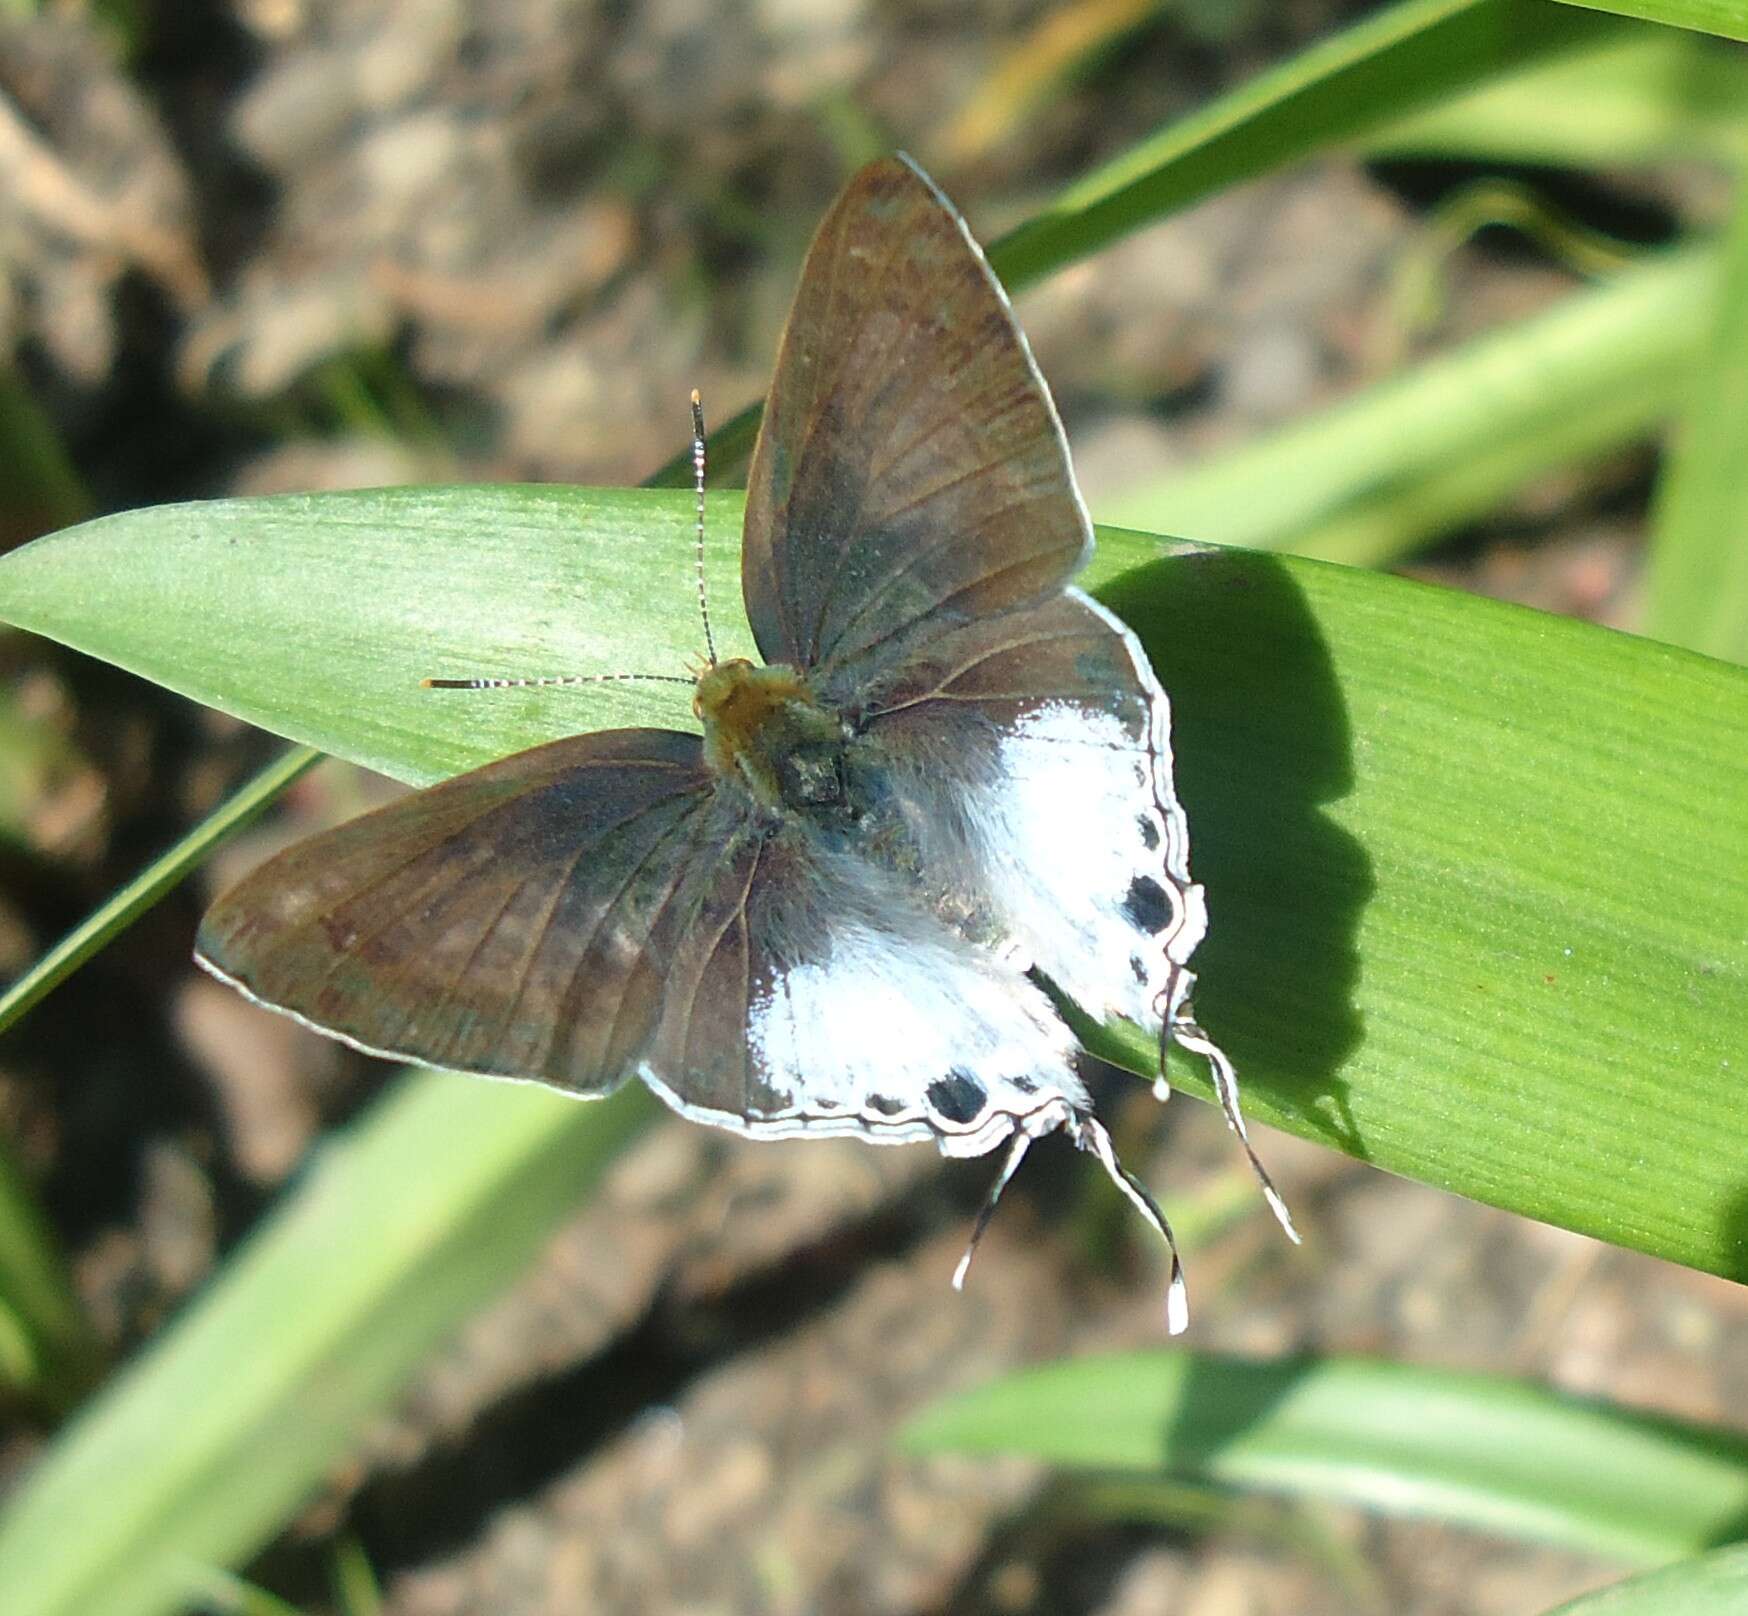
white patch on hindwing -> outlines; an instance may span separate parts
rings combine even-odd
[[[1038,968],[1081,1007],[1099,1018],[1117,1014],[1151,1030],[1175,1018],[1193,982],[1187,963],[1207,928],[1202,892],[1188,877],[1186,824],[1171,779],[1168,704],[1134,636],[1104,608],[1072,589],[1067,593],[1122,641],[1135,685],[1111,690],[1108,708],[1088,701],[1042,697],[1006,725],[960,731],[950,722],[914,729],[886,756],[895,795],[917,846],[921,870],[941,882],[941,912],[956,928],[1015,969]]]
[[[744,1115],[688,1100],[686,1077],[642,1065],[638,1073],[668,1104],[686,1116],[761,1138],[848,1135],[885,1144],[933,1138],[947,1156],[981,1156],[1019,1129],[1036,1137],[1091,1104],[1072,1066],[1074,1041],[1044,994],[1021,973],[953,934],[885,869],[866,863],[797,826],[790,832],[806,840],[808,878],[783,883],[761,914],[759,937],[765,963],[752,984],[746,1024],[749,1064],[772,1101]]]
[[[1084,1107],[1088,1101],[1069,1064],[1073,1041],[1042,995],[1025,978],[986,963],[955,939],[935,944],[857,925],[835,933],[825,957],[784,972],[752,1007],[748,1038],[768,1073],[791,1075],[799,1102],[830,1095],[863,1107],[872,1126],[888,1128],[921,1119],[949,1154],[981,1155],[1009,1134],[1012,1117],[1035,1110],[1053,1093]]]

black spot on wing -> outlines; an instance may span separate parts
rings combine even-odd
[[[1149,968],[1145,960],[1139,956],[1130,956],[1130,967],[1136,982],[1140,985],[1145,986],[1150,978]]]
[[[1161,840],[1159,828],[1150,815],[1143,814],[1136,817],[1143,844],[1147,850],[1152,851],[1159,847]]]
[[[866,1101],[867,1108],[882,1115],[890,1117],[897,1115],[906,1109],[905,1102],[892,1097],[880,1095],[870,1095]]]
[[[1156,935],[1166,929],[1173,917],[1173,904],[1165,889],[1150,876],[1137,876],[1132,881],[1122,907],[1125,914],[1139,929],[1151,935]]]
[[[944,1078],[936,1080],[927,1090],[927,1100],[932,1110],[945,1121],[956,1124],[968,1124],[982,1112],[987,1098],[986,1091],[974,1076],[962,1068],[954,1067]]]

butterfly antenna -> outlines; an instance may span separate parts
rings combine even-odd
[[[1208,1061],[1218,1099],[1229,1125],[1238,1137],[1269,1206],[1286,1235],[1296,1244],[1302,1243],[1287,1207],[1252,1145],[1239,1105],[1237,1074],[1229,1058],[1198,1025],[1189,1013],[1187,1004],[1170,1024],[1170,1035],[1183,1047],[1202,1056]]]
[[[1109,1134],[1098,1120],[1089,1114],[1076,1114],[1067,1125],[1075,1144],[1097,1159],[1112,1181],[1163,1239],[1170,1253],[1170,1272],[1166,1311],[1168,1332],[1174,1335],[1182,1333],[1188,1324],[1187,1291],[1177,1246],[1168,1220],[1147,1188],[1117,1160]]]
[[[536,677],[487,677],[452,679],[442,678],[425,678],[420,681],[422,688],[479,690],[487,689],[549,687],[611,682],[661,682],[694,685],[695,681],[689,677],[635,673],[604,673],[605,674]]]
[[[691,395],[693,430],[692,452],[696,498],[696,533],[695,556],[697,591],[709,662],[713,668],[718,662],[708,606],[704,564],[705,544],[705,499],[706,437],[700,392],[695,388]]]
[[[967,1246],[953,1274],[952,1285],[956,1291],[962,1291],[975,1252],[993,1216],[1002,1194],[1017,1170],[1032,1141],[1031,1136],[1021,1129],[1016,1131],[1004,1163],[975,1219]]]

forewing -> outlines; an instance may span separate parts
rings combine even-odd
[[[657,1020],[663,978],[675,936],[684,930],[688,871],[696,869],[713,795],[697,737],[659,730],[622,730],[576,736],[518,754],[393,803],[272,858],[221,899],[205,917],[196,947],[199,962],[255,999],[371,1052],[489,1075],[536,1078],[580,1093],[603,1094],[630,1073]]]
[[[967,618],[1042,598],[1062,585],[1090,552],[1092,529],[1070,474],[1066,444],[1053,406],[1004,295],[955,209],[908,160],[892,157],[860,171],[827,215],[810,249],[782,342],[749,476],[743,567],[744,600],[764,659],[837,670],[846,688],[946,621]]]
[[[916,848],[915,864],[941,882],[940,902],[964,916],[964,930],[1024,965],[1035,966],[1093,1015],[1118,1014],[1154,1030],[1173,1019],[1193,980],[1185,968],[1206,926],[1201,890],[1189,878],[1186,822],[1173,788],[1167,702],[1136,640],[1118,620],[1078,591],[1068,590],[1045,604],[955,627],[870,691],[854,721],[867,737]]]
[[[1085,1112],[1089,1101],[1072,1069],[1072,1038],[1037,987],[941,925],[892,875],[845,850],[802,819],[752,829],[728,849],[687,936],[675,949],[662,1020],[640,1070],[648,1083],[683,1114],[758,1137],[847,1134],[881,1143],[934,1138],[948,1155],[981,1155],[1018,1130],[1034,1136]]]

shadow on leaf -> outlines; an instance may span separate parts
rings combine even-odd
[[[1208,892],[1211,931],[1196,954],[1198,1018],[1230,1053],[1254,1096],[1319,1123],[1349,1153],[1368,1156],[1351,1120],[1340,1069],[1363,1035],[1353,996],[1360,969],[1355,939],[1361,914],[1375,887],[1370,860],[1361,845],[1322,811],[1352,789],[1351,731],[1330,655],[1299,587],[1278,560],[1261,553],[1187,548],[1184,552],[1128,571],[1100,589],[1101,598],[1136,630],[1172,702],[1176,780],[1192,829],[1192,871]]]

